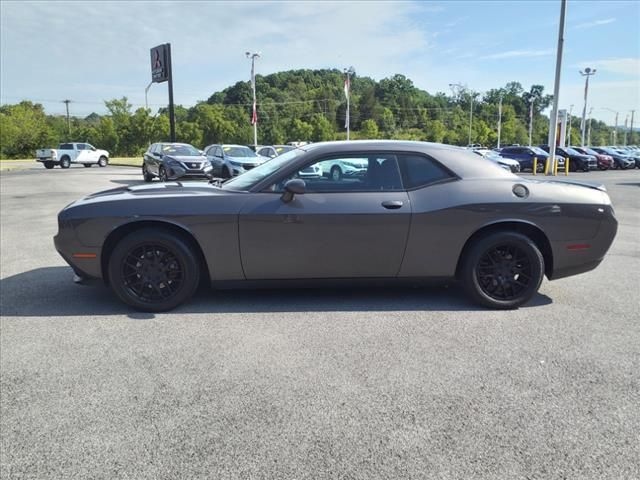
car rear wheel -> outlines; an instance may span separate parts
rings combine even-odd
[[[167,180],[167,176],[165,168],[161,166],[159,170],[159,180],[162,182],[166,182]]]
[[[50,161],[45,161],[47,162],[43,162],[46,169],[53,169],[55,165],[54,163]]]
[[[107,157],[103,156],[102,155],[99,159],[98,163],[99,167],[106,167],[108,163],[108,161]]]
[[[66,169],[68,169],[70,166],[70,161],[69,157],[65,156],[61,158],[60,163],[61,168]]]
[[[147,182],[151,182],[153,179],[153,175],[147,171],[147,165],[144,163],[143,162],[142,168],[142,172],[144,181]]]
[[[518,233],[505,231],[493,233],[483,237],[473,243],[465,253],[459,274],[459,278],[467,294],[477,303],[488,308],[501,309],[514,309],[528,302],[538,290],[544,274],[544,259],[538,248],[532,240],[524,235]]]
[[[189,243],[180,236],[162,229],[141,229],[126,236],[117,244],[109,260],[108,269],[110,285],[116,295],[126,304],[138,310],[153,312],[167,311],[174,308],[189,299],[195,292],[199,284],[200,274],[197,257]]]

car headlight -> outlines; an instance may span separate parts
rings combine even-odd
[[[235,167],[243,168],[243,164],[242,163],[229,160],[229,163]]]

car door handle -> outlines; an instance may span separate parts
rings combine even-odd
[[[389,209],[398,209],[402,207],[404,202],[396,200],[394,201],[385,201],[381,204],[384,208]]]

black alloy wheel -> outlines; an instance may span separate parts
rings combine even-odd
[[[544,273],[544,260],[539,250],[533,241],[524,235],[513,232],[497,232],[481,238],[473,244],[465,254],[460,273],[462,284],[469,295],[478,303],[489,308],[508,309],[517,308],[530,300],[537,291],[541,283]]]
[[[149,174],[146,163],[143,163],[142,168],[142,172],[144,181],[147,182],[147,183],[152,181],[153,180],[153,176],[150,172]]]
[[[333,166],[330,172],[330,176],[331,180],[336,181],[338,181],[342,179],[343,174],[339,166]]]
[[[190,243],[180,236],[162,229],[141,229],[127,236],[117,244],[109,260],[109,278],[112,289],[123,302],[139,310],[158,312],[172,309],[192,296],[199,284],[200,272],[196,256]]]
[[[161,166],[159,170],[159,179],[161,182],[165,182],[168,180],[167,175],[165,168],[166,167]]]
[[[231,178],[231,174],[227,166],[224,166],[222,169],[222,177],[223,179],[227,179]]]

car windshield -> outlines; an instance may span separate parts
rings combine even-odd
[[[162,154],[166,155],[187,156],[201,156],[201,152],[194,147],[190,145],[163,145],[161,150]]]
[[[490,150],[486,150],[484,151],[480,151],[480,153],[483,157],[494,160],[503,160],[505,159],[495,152]]]
[[[585,147],[580,147],[580,151],[584,152],[585,154],[592,155],[598,155],[598,151],[597,153],[595,150]]]
[[[542,149],[538,147],[530,147],[530,148],[535,154],[540,155],[547,155],[547,152],[546,152]]]
[[[226,182],[222,186],[223,189],[242,191],[249,190],[251,187],[285,166],[296,158],[305,152],[300,149],[295,149],[281,155]]]
[[[237,146],[223,146],[223,150],[225,155],[233,157],[241,157],[245,158],[250,157],[257,157],[257,155],[254,151],[247,147]]]
[[[296,148],[292,146],[276,146],[275,149],[278,154],[278,155],[282,155],[282,154],[290,151]]]
[[[581,153],[576,150],[572,148],[565,148],[565,152],[570,155],[582,155]]]

